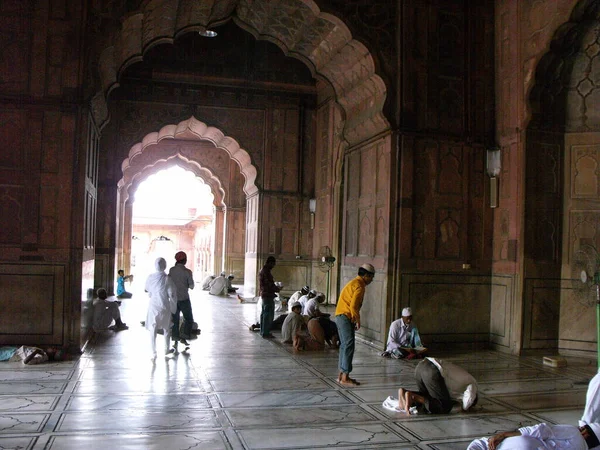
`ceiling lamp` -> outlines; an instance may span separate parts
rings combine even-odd
[[[212,30],[206,29],[199,31],[199,34],[204,37],[208,37],[212,38],[217,36],[218,33]]]

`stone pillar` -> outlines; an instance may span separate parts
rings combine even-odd
[[[258,246],[258,238],[259,234],[258,223],[260,199],[261,195],[257,194],[247,199],[246,214],[246,236],[245,255],[244,278],[244,295],[248,296],[257,294],[256,284],[258,271],[258,256],[257,252]]]
[[[214,241],[214,272],[217,276],[224,268],[224,244],[226,221],[226,210],[222,207],[215,207],[214,215],[215,219],[214,226],[215,226]]]

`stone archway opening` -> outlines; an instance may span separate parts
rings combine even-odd
[[[176,164],[151,175],[138,185],[132,206],[132,239],[130,263],[130,272],[143,281],[153,270],[153,262],[159,256],[164,257],[170,265],[175,251],[184,251],[188,257],[187,267],[191,270],[196,280],[200,281],[209,274],[213,274],[214,230],[215,213],[213,204],[214,198],[208,185],[200,177]]]
[[[164,126],[160,131],[147,134],[142,141],[132,146],[126,159],[122,163],[123,176],[118,184],[117,239],[117,265],[127,271],[135,261],[136,241],[140,239],[135,233],[134,213],[135,193],[143,183],[162,172],[178,168],[203,182],[209,195],[212,212],[211,217],[187,216],[188,224],[197,221],[188,226],[186,239],[174,239],[172,234],[161,235],[173,242],[175,251],[188,249],[194,256],[194,272],[198,280],[209,274],[217,274],[223,270],[234,275],[240,284],[247,277],[254,277],[254,273],[246,274],[246,216],[247,204],[255,201],[257,190],[255,183],[256,171],[247,152],[239,146],[236,140],[225,135],[219,130],[192,117],[178,124]],[[147,231],[144,239],[147,257],[152,252],[151,243],[156,238]],[[178,190],[182,196],[191,195],[182,191],[179,185]]]

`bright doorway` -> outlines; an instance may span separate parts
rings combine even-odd
[[[131,271],[138,280],[145,280],[148,274],[154,272],[154,262],[157,257],[166,258],[168,268],[175,263],[174,256],[177,251],[185,251],[188,256],[187,267],[193,272],[195,280],[201,280],[208,274],[212,274],[214,257],[215,225],[214,197],[209,186],[193,173],[178,166],[173,166],[151,175],[139,185],[135,193],[132,211]]]

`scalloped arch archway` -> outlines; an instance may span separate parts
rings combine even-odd
[[[236,162],[240,168],[241,173],[245,180],[244,189],[245,196],[251,196],[257,193],[258,189],[255,183],[257,171],[253,165],[249,154],[241,148],[235,139],[225,135],[221,130],[207,125],[192,116],[188,119],[177,124],[172,124],[162,127],[160,131],[147,134],[141,141],[132,146],[127,157],[122,164],[123,177],[118,183],[119,190],[124,194],[128,192],[134,180],[139,178],[148,168],[144,165],[140,166],[141,156],[146,148],[167,139],[187,141],[209,141],[217,148],[225,150],[232,160]],[[186,164],[212,188],[216,206],[223,206],[224,191],[219,180],[207,169],[201,167],[199,161],[193,161],[181,155],[172,155],[169,159],[176,156]]]
[[[128,156],[122,163],[123,177],[118,181],[117,236],[118,244],[117,259],[120,267],[128,267],[128,256],[131,252],[131,232],[133,195],[139,184],[158,171],[176,165],[190,171],[209,185],[214,197],[213,203],[216,209],[215,232],[218,238],[226,235],[225,222],[227,192],[218,176],[193,157],[183,155],[178,146],[169,146],[171,150],[163,154],[158,159],[144,158],[144,154],[149,148],[159,145],[165,140],[182,141],[210,142],[215,148],[224,150],[232,160],[236,162],[244,179],[243,189],[247,199],[255,198],[258,190],[255,183],[257,172],[251,161],[250,155],[240,147],[236,140],[227,136],[217,128],[209,126],[193,117],[179,123],[164,126],[159,131],[147,134],[142,140],[131,147]],[[225,244],[222,239],[215,239],[215,255],[213,260],[215,267],[221,270],[223,248]]]
[[[149,0],[140,11],[125,18],[120,29],[100,55],[99,70],[102,89],[92,100],[92,110],[98,124],[102,126],[109,120],[106,99],[111,90],[119,85],[118,77],[129,65],[142,60],[146,51],[157,44],[173,42],[182,33],[205,30],[233,19],[237,25],[251,33],[256,39],[269,41],[280,47],[286,55],[300,60],[306,64],[316,78],[324,80],[321,94],[326,96],[327,84],[332,87],[337,101],[345,116],[344,139],[351,144],[358,143],[388,129],[389,123],[382,113],[387,91],[384,81],[375,72],[375,64],[372,56],[365,46],[353,38],[345,24],[335,16],[321,12],[313,0],[280,0],[276,1],[254,0]]]

